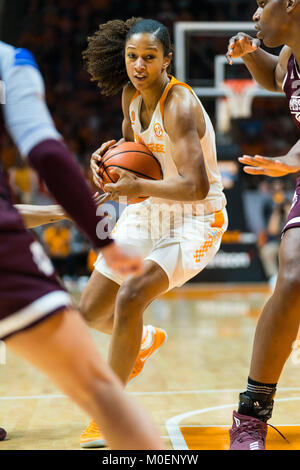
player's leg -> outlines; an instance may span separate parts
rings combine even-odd
[[[125,279],[108,267],[103,257],[100,252],[95,264],[93,272],[85,289],[82,294],[79,307],[86,321],[89,326],[107,334],[112,334],[113,323],[114,319],[114,309],[116,297],[120,286]],[[143,254],[143,249],[146,242],[145,238],[139,237],[140,213],[138,209],[133,205],[129,205],[123,212],[116,225],[113,232],[115,240],[122,244],[126,240],[126,245],[134,247],[138,246]]]
[[[102,332],[111,334],[114,322],[114,307],[116,295],[120,285],[124,283],[125,279],[111,270],[106,264],[101,254],[100,254],[97,259],[93,273],[83,294],[80,303],[80,309],[88,323],[88,325]],[[145,236],[141,236],[140,230],[141,218],[140,211],[133,205],[127,207],[122,214],[114,230],[114,236],[121,245],[125,240],[126,244],[135,248],[138,247],[144,257],[151,251],[152,242]],[[129,380],[135,378],[143,369],[145,363],[158,348],[163,344],[166,337],[166,332],[158,328],[149,325],[143,327],[143,338],[137,338],[139,343],[138,347],[139,353],[135,364],[131,365],[132,370]],[[104,437],[98,426],[92,420],[80,436],[80,445],[85,448],[96,447],[101,447],[106,445]],[[148,230],[146,225],[143,230]],[[143,203],[139,204],[140,208]]]
[[[7,341],[7,346],[16,353],[22,356],[44,373],[57,384],[57,386],[82,408],[89,416],[93,417],[101,427],[112,449],[163,449],[162,444],[156,430],[145,413],[137,406],[123,393],[121,384],[109,368],[99,356],[81,317],[76,311],[70,309],[57,312],[35,326],[11,336]]]
[[[113,326],[114,309],[116,297],[120,286],[115,282],[98,271],[95,268],[81,296],[79,305],[79,309],[83,316],[88,326],[104,333],[112,334]]]
[[[82,295],[80,302],[80,310],[89,326],[107,334],[112,334],[114,319],[114,308],[116,296],[120,286],[115,282],[105,276],[109,275],[113,277],[114,275],[103,262],[102,268],[105,275],[95,269]],[[158,328],[155,328],[150,325],[143,328],[145,341],[139,344],[140,352],[134,368],[129,380],[137,376],[142,370],[145,363],[139,360],[140,356],[148,355],[146,359],[150,358],[151,354],[161,346],[166,337],[166,333]],[[81,447],[88,448],[101,447],[106,446],[106,441],[102,432],[92,419],[80,436],[80,443]],[[153,336],[151,345],[149,342],[149,334]]]
[[[279,256],[279,268],[278,277],[274,292],[272,296],[267,303],[259,319],[256,330],[253,349],[250,372],[250,377],[255,381],[267,383],[277,383],[284,365],[292,350],[292,345],[296,338],[298,333],[300,317],[300,227],[288,230],[285,234],[280,247]]]
[[[113,335],[110,348],[109,363],[112,368],[117,374],[124,384],[126,384],[136,361],[141,345],[143,329],[143,314],[148,305],[158,296],[168,290],[169,284],[169,280],[167,274],[159,265],[154,262],[145,260],[145,270],[142,275],[130,278],[124,281],[117,295],[115,309],[115,317]]]
[[[183,284],[202,270],[214,256],[219,248],[222,236],[227,226],[227,215],[225,210],[211,215],[180,217],[172,229],[173,236],[163,236],[155,245],[145,262],[145,270],[142,275],[129,279],[122,284],[117,296],[115,308],[115,319],[109,359],[109,364],[125,384],[127,381],[140,347],[143,322],[143,314],[148,305],[161,294],[174,287]],[[189,238],[185,238],[185,233],[189,233]],[[183,258],[188,258],[184,264]]]
[[[279,268],[278,277],[274,292],[264,308],[257,325],[253,348],[250,372],[246,392],[240,394],[238,413],[234,412],[234,423],[230,432],[231,436],[231,449],[240,449],[249,450],[249,445],[253,445],[253,441],[259,443],[259,448],[264,449],[267,430],[266,422],[271,419],[277,383],[285,363],[291,353],[293,343],[297,336],[300,319],[300,227],[295,227],[286,231],[280,246],[279,259]],[[254,439],[250,434],[244,433],[242,441],[238,440],[241,433],[246,430],[252,432],[253,428],[259,429]]]
[[[111,334],[115,319],[114,310],[116,299],[122,290],[122,300],[124,297],[124,292],[128,292],[130,286],[140,279],[140,277],[136,277],[130,279],[126,279],[113,271],[107,266],[101,253],[97,259],[94,270],[86,288],[82,295],[80,303],[80,309],[89,326],[105,333]],[[142,206],[148,215],[148,208],[141,203],[138,209],[135,205],[129,206],[124,210],[114,230],[114,237],[118,243],[123,244],[126,240],[126,246],[136,249],[145,257],[150,253],[153,243],[150,237],[148,223],[144,223],[141,228],[141,220],[146,219],[141,217]],[[147,337],[148,327],[143,327],[142,323],[140,327],[143,331],[143,337]],[[153,327],[149,328],[156,331],[160,334],[160,330]],[[139,347],[141,347],[141,339],[139,336]],[[162,277],[165,273],[162,271]]]
[[[79,308],[85,320],[90,327],[107,334],[112,334],[113,330],[115,314],[115,305],[118,292],[120,288],[119,284],[113,281],[100,272],[95,269],[84,291],[80,300]],[[149,343],[148,333],[155,335],[155,350],[158,348],[160,343],[162,330],[161,330],[150,325],[143,327],[143,334],[142,343],[140,343],[140,348]],[[130,378],[131,379],[138,374],[141,370],[139,367]],[[135,276],[132,280],[138,279]],[[106,266],[104,272],[108,269]]]

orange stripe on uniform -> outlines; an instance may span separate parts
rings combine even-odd
[[[222,228],[225,222],[225,218],[223,212],[224,211],[219,211],[214,213],[214,221],[211,225],[211,227],[218,228]]]
[[[219,238],[223,236],[224,231],[223,227],[225,223],[225,218],[222,210],[214,213],[214,220],[211,224],[211,228],[215,228],[214,233],[208,235],[208,237],[202,245],[196,250],[194,254],[194,258],[196,263],[201,262],[202,258],[207,254],[208,250],[210,250],[214,243],[216,243]]]
[[[130,101],[130,105],[135,99],[135,98],[139,96],[140,94],[141,93],[137,90],[132,97]]]
[[[160,100],[160,109],[162,117],[163,115],[163,110],[165,102],[165,101],[170,90],[173,86],[178,85],[182,86],[186,88],[193,93],[193,91],[191,87],[185,83],[181,82],[174,77],[172,76],[168,76],[172,79],[171,80],[169,84],[165,90]]]

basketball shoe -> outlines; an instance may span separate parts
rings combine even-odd
[[[135,379],[142,371],[147,360],[157,352],[159,348],[163,345],[167,338],[167,334],[165,330],[148,325],[145,336],[144,336],[139,354],[137,360],[129,378],[129,382]],[[80,446],[83,448],[89,448],[106,447],[107,444],[103,435],[100,431],[98,426],[92,419],[88,426],[82,433],[80,437]]]
[[[230,440],[230,450],[265,450],[266,437],[268,428],[270,426],[289,444],[288,440],[276,427],[266,422],[271,418],[272,414],[274,401],[272,398],[266,402],[261,402],[252,399],[244,393],[240,393],[239,412],[233,411],[233,427],[229,430]],[[240,413],[243,409],[246,414]]]
[[[253,417],[240,414],[235,411],[233,413],[233,427],[229,430],[230,440],[230,450],[265,450],[265,444],[267,432],[267,424],[260,420]]]

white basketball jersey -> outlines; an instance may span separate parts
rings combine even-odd
[[[217,164],[215,137],[215,133],[209,117],[198,98],[193,91],[187,84],[180,82],[175,78],[171,76],[171,81],[166,87],[163,94],[160,99],[153,114],[149,127],[143,131],[140,119],[140,114],[142,102],[142,95],[137,91],[132,98],[129,109],[132,128],[134,133],[135,142],[142,143],[147,146],[159,161],[163,172],[163,179],[166,180],[178,175],[178,171],[172,156],[172,147],[170,139],[164,128],[163,119],[164,104],[167,96],[171,88],[176,85],[183,86],[188,88],[200,105],[203,112],[206,125],[206,130],[205,134],[201,140],[201,145],[205,163],[206,170],[210,186],[209,192],[207,196],[204,200],[192,202],[195,208],[201,203],[204,213],[206,214],[222,210],[226,204],[226,199],[223,190],[220,173]],[[177,201],[152,197],[147,200],[152,203],[161,204],[177,204]]]

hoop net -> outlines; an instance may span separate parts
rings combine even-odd
[[[252,104],[254,97],[253,89],[257,88],[257,83],[251,79],[230,79],[224,81],[222,84],[222,88],[227,95],[223,98],[219,99],[217,103],[217,127],[219,131],[224,133],[229,132],[231,120],[239,118],[247,118],[251,116]]]

